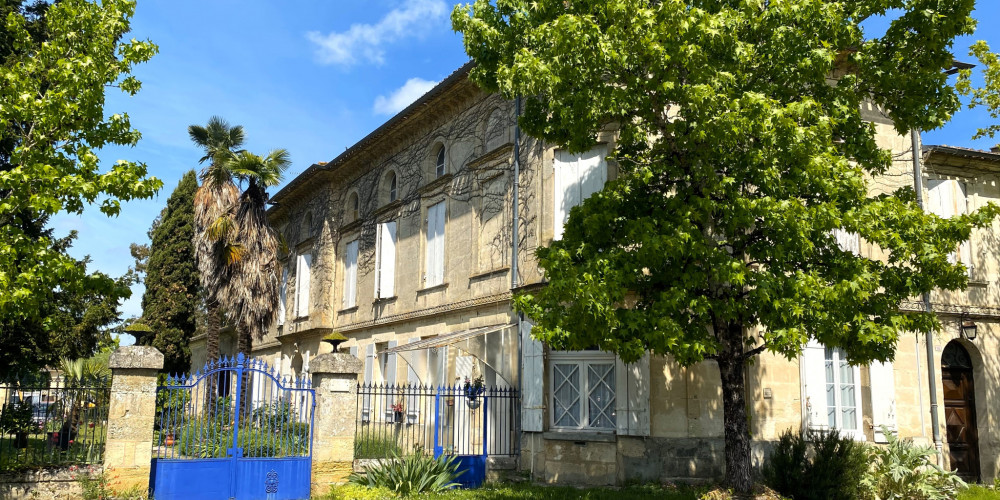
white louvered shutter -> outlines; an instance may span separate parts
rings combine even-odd
[[[607,181],[606,146],[602,145],[580,154],[572,154],[566,151],[560,150],[555,150],[554,169],[554,205],[553,236],[555,240],[561,239],[571,208],[580,204],[587,198],[602,189]]]
[[[310,298],[311,272],[312,254],[302,254],[297,257],[296,284],[296,294],[295,309],[296,317],[303,317],[308,316],[310,308]]]
[[[531,334],[532,322],[525,320],[520,323],[520,332],[522,344],[523,364],[521,375],[522,397],[522,427],[524,431],[539,432],[543,431],[544,397],[544,388],[543,381],[545,377],[544,368],[544,350],[542,342],[532,338]]]
[[[374,373],[375,355],[375,344],[369,344],[365,346],[364,373],[364,383],[366,387],[362,401],[362,422],[368,422],[371,420],[371,409],[372,389]]]
[[[386,389],[385,403],[384,405],[386,416],[386,421],[389,422],[393,421],[393,411],[391,407],[396,401],[395,390],[398,384],[396,376],[397,366],[397,354],[393,353],[387,353],[385,360],[386,364],[384,381]],[[396,347],[399,343],[396,341],[389,341],[387,345],[389,349]]]
[[[279,302],[277,323],[279,326],[284,325],[287,313],[286,310],[287,297],[288,281],[288,270],[286,265],[282,270],[281,284],[279,294]]]
[[[425,250],[426,254],[425,265],[425,287],[441,285],[444,280],[444,253],[445,203],[441,202],[428,207],[426,241]]]
[[[839,228],[833,230],[834,237],[835,237],[839,247],[846,252],[850,252],[856,255],[860,255],[860,244],[859,235],[856,233],[851,233]]]
[[[649,402],[650,390],[649,353],[636,362],[631,364],[624,364],[621,359],[616,357],[616,392],[615,396],[616,414],[616,425],[618,434],[636,436],[650,436],[650,421]]]
[[[394,296],[394,278],[396,254],[396,243],[397,239],[396,230],[396,221],[390,221],[379,225],[379,234],[378,271],[377,298],[388,298]]]
[[[419,394],[422,388],[421,381],[418,370],[426,372],[426,350],[422,349],[418,351],[411,351],[407,366],[407,382],[409,394],[406,404],[406,411],[407,417],[411,423],[415,422],[419,418],[420,408],[420,399]],[[421,339],[418,337],[408,339],[407,344],[413,344]]]
[[[878,362],[873,363],[869,366],[870,372],[872,407],[874,434],[874,442],[883,443],[889,442],[881,430],[884,425],[894,435],[897,429],[895,410],[895,399],[893,363],[889,361],[884,363]]]
[[[606,160],[607,150],[606,146],[600,145],[578,156],[577,165],[577,169],[580,187],[580,200],[578,204],[592,195],[602,190],[607,180],[607,169]]]
[[[801,395],[805,400],[806,413],[805,420],[806,429],[819,430],[829,429],[828,420],[828,413],[825,365],[825,347],[816,340],[811,340],[804,348],[800,358],[803,390]]]
[[[944,218],[948,218],[966,213],[965,185],[954,180],[932,179],[928,181],[928,194],[927,211]],[[949,254],[949,261],[954,262],[960,259],[970,270],[972,269],[971,256],[971,247],[969,242],[964,242],[956,251]]]
[[[345,266],[343,290],[343,307],[348,308],[356,306],[357,292],[357,274],[358,252],[358,240],[347,243],[345,250]]]

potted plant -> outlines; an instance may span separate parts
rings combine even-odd
[[[466,398],[467,405],[471,409],[477,409],[480,405],[479,396],[485,392],[485,385],[482,377],[480,376],[472,380],[466,377],[463,386],[463,392]]]
[[[403,400],[399,400],[390,406],[393,413],[394,418],[394,422],[399,423],[403,422],[403,415],[404,407],[402,401]]]
[[[23,400],[22,401],[5,405],[0,413],[0,428],[3,432],[15,435],[14,448],[22,449],[27,447],[29,432],[36,431],[38,427],[34,420],[32,406],[30,402]]]

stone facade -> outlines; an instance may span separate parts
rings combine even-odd
[[[101,472],[101,467],[64,467],[58,468],[0,473],[0,500],[76,500],[83,497],[83,491],[79,480],[80,474],[87,474],[95,480]]]
[[[104,460],[104,470],[115,475],[122,490],[136,486],[145,489],[149,484],[152,454],[153,426],[155,419],[156,388],[158,371],[163,367],[163,355],[153,347],[143,346],[130,346],[120,348],[111,355],[109,365],[113,374]]]
[[[316,404],[314,412],[314,423],[316,431],[313,438],[312,477],[312,491],[314,495],[322,495],[328,491],[331,484],[344,482],[352,470],[354,458],[354,441],[356,421],[357,395],[357,377],[362,369],[362,364],[356,357],[341,353],[329,353],[321,355],[314,359],[312,365],[313,385],[316,395]]]
[[[282,320],[253,350],[286,374],[310,373],[318,356],[330,349],[320,339],[334,330],[349,338],[340,348],[363,359],[368,345],[383,353],[391,345],[517,321],[510,307],[512,226],[514,103],[481,92],[467,79],[465,66],[391,120],[329,163],[314,164],[274,196],[270,218],[288,243],[288,255],[283,255],[287,289]],[[557,483],[614,484],[636,480],[712,479],[722,477],[722,403],[718,369],[712,361],[684,368],[668,358],[654,356],[639,370],[616,365],[617,398],[629,398],[627,431],[573,433],[554,428],[552,410],[552,352],[543,346],[533,353],[524,345],[526,361],[540,364],[526,373],[541,386],[541,396],[525,401],[525,433],[521,439],[519,466],[536,480]],[[931,301],[944,326],[934,340],[935,364],[927,366],[923,336],[902,335],[891,371],[893,394],[889,410],[872,408],[885,399],[872,393],[872,367],[857,368],[858,439],[876,441],[876,426],[890,411],[900,436],[926,443],[932,442],[928,370],[936,377],[942,437],[946,435],[940,357],[947,343],[956,338],[972,357],[981,477],[989,482],[1000,473],[1000,406],[990,403],[1000,388],[1000,289],[997,253],[1000,224],[992,227],[972,234],[972,278],[968,291],[932,294]],[[748,370],[748,401],[757,462],[783,431],[809,428],[811,401],[805,389],[807,374],[823,367],[764,353]],[[529,287],[543,283],[533,250],[552,241],[557,229],[556,147],[522,136],[518,193],[519,246],[517,283]],[[931,149],[924,153],[924,181],[961,179],[970,210],[1000,199],[1000,155]],[[874,124],[879,144],[895,153],[892,168],[872,183],[872,193],[886,193],[912,184],[909,137],[900,136],[877,109],[867,109],[864,116]],[[428,286],[429,209],[442,201],[445,208],[444,267],[442,283]],[[395,222],[394,284],[389,294],[380,290],[378,251],[381,225]],[[453,383],[457,375],[454,352],[448,353],[446,373],[433,374],[420,365],[422,382]],[[405,358],[390,381],[375,368],[373,382],[407,382]],[[976,340],[958,339],[960,318],[979,326]],[[192,342],[194,369],[204,362],[203,342]],[[885,257],[861,241],[858,252],[874,259]],[[608,130],[597,139],[609,149],[614,148],[614,134]],[[502,379],[514,387],[521,386],[516,369]],[[300,257],[308,256],[309,278],[305,281]],[[499,355],[516,365],[517,349]],[[436,161],[443,146],[445,162],[441,172]],[[615,166],[608,163],[605,178],[615,177]],[[355,268],[346,257],[356,248]],[[917,300],[902,307],[920,308]],[[343,471],[323,471],[332,478]]]

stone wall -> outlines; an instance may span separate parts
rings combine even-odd
[[[90,467],[68,467],[12,472],[0,473],[0,500],[28,499],[33,500],[76,500],[83,497],[83,491],[78,478],[80,474],[89,474],[92,479],[99,476],[102,470],[100,466]]]

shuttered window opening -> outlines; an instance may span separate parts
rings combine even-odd
[[[966,189],[965,183],[950,179],[930,179],[928,183],[928,196],[927,211],[943,218],[949,218],[965,214],[968,211]],[[974,267],[972,260],[972,253],[971,242],[967,241],[959,245],[955,252],[949,253],[949,259],[952,263],[960,262],[966,266],[970,275],[972,274]]]
[[[395,220],[378,224],[376,252],[376,298],[390,298],[394,296],[394,279],[396,255],[396,247],[397,237]]]
[[[427,221],[425,252],[425,266],[424,287],[431,287],[443,284],[444,280],[445,226],[445,202],[439,202],[429,207],[427,213]]]
[[[555,428],[560,429],[616,430],[616,380],[615,360],[612,355],[603,353],[555,353],[552,357],[552,367],[550,372],[552,413],[551,425]]]
[[[279,326],[284,325],[287,312],[286,311],[288,284],[288,271],[287,266],[282,269],[281,285],[279,291],[279,295],[278,314],[277,323]]]
[[[845,352],[841,349],[826,347],[813,339],[804,349],[800,361],[802,365],[802,380],[806,411],[805,425],[807,429],[817,431],[836,429],[843,435],[859,440],[865,440],[862,405],[860,367],[848,364]],[[881,398],[888,408],[874,407],[874,423],[894,427],[894,394],[891,363],[877,368],[889,371],[878,372],[876,368],[871,368],[872,399]],[[876,374],[881,380],[875,380]]]
[[[298,255],[297,259],[296,274],[296,288],[295,311],[295,317],[300,318],[308,316],[310,311],[310,287],[312,255],[307,253]]]
[[[358,253],[358,239],[347,243],[345,250],[344,276],[343,291],[343,308],[349,308],[357,306],[357,275]]]
[[[571,153],[561,150],[555,150],[554,171],[554,202],[553,239],[557,240],[561,239],[571,208],[580,204],[587,198],[603,188],[607,180],[607,164],[605,158],[607,154],[607,147],[603,144],[583,153]]]

